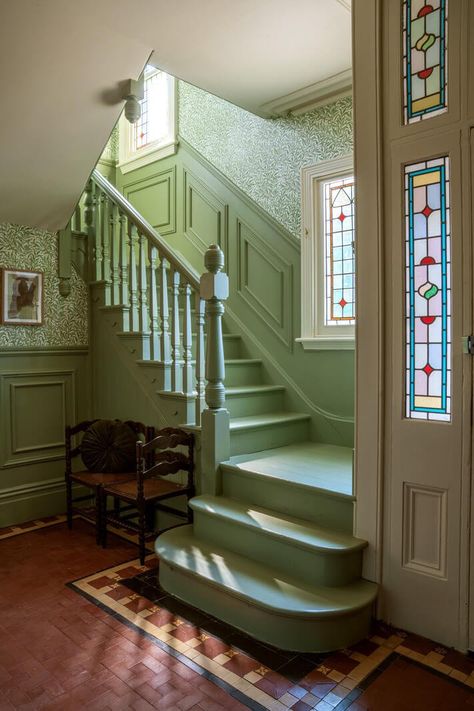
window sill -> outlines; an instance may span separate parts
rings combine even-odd
[[[178,144],[176,140],[171,141],[153,148],[138,152],[134,155],[119,161],[118,166],[123,174],[127,173],[172,155],[176,153]]]
[[[340,336],[336,337],[316,336],[314,337],[305,337],[294,339],[303,345],[304,350],[329,350],[333,351],[340,350],[355,350],[355,340],[354,336]]]

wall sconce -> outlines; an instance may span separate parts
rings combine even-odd
[[[137,80],[130,79],[124,82],[124,87],[122,97],[125,101],[125,109],[124,111],[126,119],[132,124],[136,123],[139,119],[141,115],[141,107],[139,101],[143,100],[144,96],[144,82],[143,77],[141,79]]]

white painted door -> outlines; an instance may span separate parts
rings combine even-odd
[[[366,234],[358,222],[359,246],[358,318],[357,493],[356,531],[360,534],[371,533],[371,568],[382,583],[380,616],[395,625],[462,649],[468,647],[469,545],[471,462],[472,357],[463,353],[463,338],[472,332],[471,129],[474,103],[471,38],[467,29],[474,26],[474,3],[465,0],[429,3],[424,0],[359,0],[355,5],[356,178],[358,182],[358,213],[363,216],[377,254],[373,256],[362,244]],[[380,325],[379,339],[362,346],[359,341],[372,329],[364,319],[364,303],[370,311],[371,285]],[[408,63],[407,32],[403,15],[408,5],[414,14],[412,67],[410,87],[402,80]],[[445,7],[447,14],[446,32],[447,62],[432,69],[434,52],[442,45],[436,22]],[[367,28],[362,22],[367,16],[380,36],[373,53],[376,71],[372,72],[365,53]],[[372,375],[364,370],[361,352],[370,360],[372,372],[382,372],[378,393],[361,387],[365,379],[370,387]],[[370,429],[363,415],[382,412],[372,429],[383,441],[382,453],[366,436]],[[367,106],[377,113],[377,121],[365,115],[360,93],[367,98]],[[436,98],[436,80],[444,74],[448,81]],[[373,200],[373,232],[370,226],[370,195]],[[371,137],[363,129],[365,117],[372,128]],[[382,523],[371,527],[367,522],[378,520],[383,509]],[[371,465],[371,474],[361,468],[362,460]],[[372,462],[364,454],[371,446]],[[372,392],[365,406],[364,392]],[[362,77],[358,65],[369,71]],[[360,153],[363,144],[368,155]]]

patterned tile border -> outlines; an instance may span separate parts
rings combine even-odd
[[[14,525],[0,529],[0,540],[27,533],[33,532],[50,526],[66,523],[67,519],[66,515],[56,515],[34,520],[20,524]],[[107,530],[127,541],[137,544],[138,540],[138,535],[124,528],[113,525],[108,525]],[[73,518],[75,519],[79,518],[92,524],[91,518],[91,514],[86,510],[83,516],[80,514],[75,514]],[[147,550],[153,551],[153,544],[147,544]]]
[[[26,533],[38,530],[43,528],[66,522],[66,515],[58,515],[56,516],[51,516],[43,518],[20,524],[14,525],[0,529],[0,540]]]
[[[155,584],[155,588],[145,580],[156,577],[153,572],[159,563],[154,555],[149,555],[143,568],[136,560],[122,564],[71,583],[70,587],[133,627],[137,628],[171,654],[223,687],[251,709],[266,709],[270,711],[310,711],[344,711],[362,692],[378,669],[398,654],[454,682],[474,688],[474,660],[452,650],[448,650],[426,639],[376,623],[371,637],[345,650],[321,655],[293,655],[266,648],[268,654],[278,660],[275,670],[266,666],[234,644],[210,633],[213,622],[217,630],[221,623],[170,597]],[[134,583],[142,579],[148,596],[133,591]],[[291,668],[300,669],[300,674],[291,673]]]
[[[169,597],[156,583],[157,558],[151,553],[142,567],[137,559],[103,570],[67,585],[129,626],[138,630],[180,661],[218,685],[253,711],[286,711],[291,708],[295,711],[345,711],[395,658],[400,656],[455,684],[474,688],[474,659],[422,637],[396,629],[382,623],[375,623],[371,636],[348,649],[328,654],[296,655],[265,647],[265,665],[255,657],[242,651],[239,635],[235,630],[232,637],[236,642],[232,644],[219,637],[219,631],[224,625],[192,608]],[[64,514],[0,529],[0,540],[67,522]],[[123,529],[111,527],[111,532],[131,542],[136,542],[136,537]]]

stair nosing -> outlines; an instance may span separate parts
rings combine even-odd
[[[297,547],[330,555],[341,556],[358,552],[367,547],[368,543],[362,539],[358,539],[350,534],[345,534],[338,531],[333,532],[351,539],[357,543],[346,548],[334,549],[304,541],[291,536],[289,533],[281,533],[276,531],[258,527],[250,522],[234,519],[226,515],[222,512],[214,511],[209,511],[205,508],[205,503],[201,503],[201,499],[221,499],[231,501],[236,505],[243,507],[242,502],[230,498],[232,497],[203,495],[190,500],[189,504],[193,510],[197,509],[206,514],[215,516],[223,520],[229,520],[235,524],[249,529],[257,531],[263,535],[273,538],[277,540],[290,543]],[[331,532],[331,530],[317,525],[311,522],[251,504],[251,511],[261,512],[265,514],[307,527],[309,529],[314,528],[322,532],[326,531]]]
[[[297,610],[272,606],[260,598],[256,598],[240,590],[236,590],[217,580],[212,577],[207,577],[196,570],[184,566],[173,558],[171,560],[160,551],[160,538],[158,538],[155,545],[155,549],[160,558],[167,564],[178,568],[180,572],[192,578],[197,578],[205,581],[205,583],[241,600],[268,611],[274,615],[296,618],[312,618],[317,617],[327,619],[342,617],[354,614],[372,604],[377,594],[377,588],[375,582],[371,594],[367,594],[367,599],[350,607],[346,604],[337,609],[325,610]],[[326,591],[327,597],[331,598],[331,592],[337,591],[354,589],[361,581],[367,584],[367,592],[371,583],[361,578],[353,583],[337,586],[313,586],[313,591],[303,587],[302,581],[282,575],[281,571],[259,564],[249,564],[253,567],[258,568],[259,572],[265,571],[269,579],[273,574],[290,585],[316,598],[315,590]],[[194,547],[199,547],[200,551],[211,550],[214,555],[221,556],[224,560],[232,558],[245,562],[248,568],[249,561],[243,556],[223,547],[212,547],[206,542],[193,535],[188,541],[194,541]],[[186,545],[191,546],[190,542],[185,542],[185,546],[181,545],[180,552],[186,550]],[[181,531],[185,528],[192,528],[192,526],[180,527]],[[235,563],[232,567],[235,571]],[[169,530],[168,535],[173,532]]]
[[[272,420],[271,418],[276,414],[270,415],[263,414],[259,415],[252,415],[234,418],[230,417],[230,430],[235,432],[248,431],[255,429],[260,429],[287,424],[291,422],[307,421],[311,419],[310,415],[303,413],[284,412],[285,417]],[[242,422],[246,420],[254,420],[259,417],[267,419],[261,422],[248,423]],[[239,420],[238,424],[235,420]]]
[[[225,393],[226,397],[232,397],[240,395],[250,395],[256,393],[278,392],[282,392],[286,390],[285,386],[280,385],[260,384],[262,385],[257,384],[255,385],[231,386],[225,389]]]
[[[350,502],[354,502],[357,498],[352,494],[348,494],[341,492],[337,492],[319,487],[303,482],[284,479],[267,472],[258,472],[242,468],[233,463],[231,460],[220,463],[220,467],[230,469],[238,474],[251,478],[265,477],[270,479],[274,482],[278,482],[285,486],[295,487],[316,492],[318,495],[322,495],[334,498],[344,499]]]

